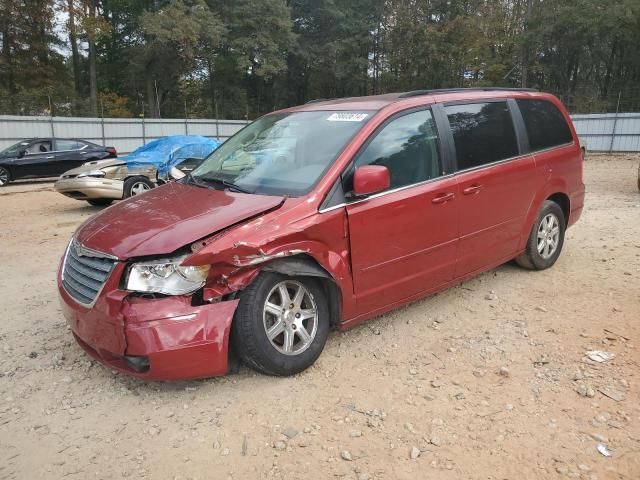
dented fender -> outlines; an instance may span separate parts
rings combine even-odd
[[[193,254],[182,264],[187,265],[211,265],[208,281],[204,289],[204,300],[208,301],[238,291],[249,285],[261,271],[278,271],[282,273],[326,277],[335,283],[342,298],[342,318],[351,310],[353,291],[348,248],[348,235],[345,226],[345,214],[343,210],[337,210],[321,215],[314,215],[288,223],[280,215],[268,222],[260,217],[193,244],[192,248]],[[336,231],[344,231],[344,236],[337,236]]]

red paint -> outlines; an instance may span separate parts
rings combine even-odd
[[[464,92],[418,96],[399,100],[394,94],[314,103],[289,110],[373,110],[369,121],[354,137],[310,194],[299,198],[248,195],[173,183],[114,205],[84,224],[75,236],[86,247],[119,257],[118,263],[92,308],[81,307],[68,296],[58,280],[63,312],[80,344],[90,355],[114,369],[149,379],[198,378],[226,373],[229,331],[238,300],[224,300],[224,295],[244,289],[270,260],[304,252],[331,275],[339,289],[341,313],[338,328],[343,329],[396,307],[441,290],[514,258],[522,252],[541,203],[553,194],[564,194],[569,200],[568,226],[574,224],[581,214],[584,199],[581,148],[565,109],[553,95],[527,92]],[[370,135],[391,115],[404,110],[432,103],[495,98],[544,98],[557,106],[568,121],[575,141],[572,145],[551,149],[380,195],[320,213],[320,206],[337,179]],[[171,254],[184,246],[195,252],[183,263],[190,265],[211,264],[208,282],[202,296],[213,303],[193,307],[190,296],[151,299],[131,296],[121,285],[131,258]],[[379,166],[361,169],[364,177],[354,179],[358,190],[372,192],[387,184]],[[150,367],[146,373],[135,372],[123,361],[123,355],[148,356]]]
[[[118,203],[102,212],[92,221],[85,224],[78,232],[77,237],[78,241],[87,247],[125,259],[144,256],[170,253],[183,246],[282,204],[282,197],[238,194],[232,192],[201,188],[175,183],[172,183],[153,189],[142,196],[135,196]]]

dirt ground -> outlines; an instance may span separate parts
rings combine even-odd
[[[371,321],[345,333],[333,333],[317,365],[293,378],[270,378],[245,369],[223,378],[177,383],[145,382],[115,373],[90,360],[74,342],[59,309],[55,281],[56,265],[74,229],[97,209],[55,194],[48,182],[17,184],[1,189],[0,270],[0,479],[116,479],[123,478],[192,479],[518,479],[574,478],[587,479],[640,479],[640,195],[636,187],[637,156],[590,157],[585,162],[586,206],[582,219],[568,233],[563,253],[554,268],[536,274],[508,264],[440,294]],[[602,364],[585,359],[587,350],[615,352],[615,358]],[[598,443],[606,445],[613,455],[607,458],[596,450]]]

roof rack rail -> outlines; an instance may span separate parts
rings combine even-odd
[[[308,104],[321,102],[333,100],[336,98],[319,98],[317,99],[308,100],[305,104]]]
[[[424,95],[443,93],[452,93],[470,91],[513,91],[536,92],[536,89],[528,88],[519,88],[497,87],[470,87],[464,88],[459,88],[428,89],[421,90],[417,90],[401,93],[397,98],[407,98]]]

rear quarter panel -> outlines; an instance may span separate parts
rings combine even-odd
[[[573,139],[571,144],[551,148],[533,153],[537,175],[542,181],[541,187],[537,191],[525,224],[525,230],[522,235],[520,248],[524,249],[531,228],[544,201],[551,196],[557,193],[565,194],[569,199],[569,217],[567,221],[567,226],[573,225],[580,217],[583,207],[585,191],[583,180],[583,161],[580,143],[568,113],[562,104],[555,96],[547,94],[535,94],[536,98],[547,100],[557,107],[562,114],[570,129]]]

